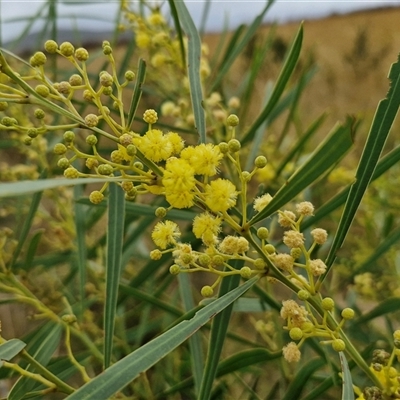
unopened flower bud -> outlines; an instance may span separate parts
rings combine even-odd
[[[75,50],[73,45],[69,42],[63,42],[60,46],[60,48],[59,49],[61,54],[66,57],[69,57],[73,55]]]
[[[212,297],[214,292],[212,287],[207,285],[205,286],[201,289],[201,295],[204,297]]]
[[[58,43],[53,40],[47,40],[44,45],[45,50],[49,53],[52,54],[56,53],[56,52],[58,48]]]
[[[104,195],[99,191],[92,191],[89,196],[90,203],[97,204],[101,203],[104,198]]]
[[[239,123],[239,119],[236,114],[232,114],[228,116],[226,121],[228,126],[234,127],[238,125]]]

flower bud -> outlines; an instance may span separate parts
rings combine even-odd
[[[234,127],[238,125],[239,123],[239,119],[236,114],[232,114],[228,116],[226,121],[228,126]]]
[[[66,57],[69,57],[73,55],[75,50],[73,45],[69,42],[63,42],[60,46],[60,48],[59,49],[61,54]]]
[[[44,45],[45,50],[49,53],[52,54],[56,53],[56,52],[58,49],[58,43],[53,40],[47,40]]]
[[[89,196],[90,203],[97,204],[101,203],[104,198],[104,195],[99,191],[92,191]]]
[[[267,161],[266,157],[263,156],[259,156],[255,159],[254,164],[257,168],[262,168],[266,166],[267,165]]]
[[[211,297],[213,296],[213,292],[214,292],[212,287],[207,285],[205,286],[201,289],[201,295],[204,297]]]
[[[75,52],[75,58],[79,61],[83,62],[88,60],[89,56],[89,55],[88,51],[84,48],[78,48]]]

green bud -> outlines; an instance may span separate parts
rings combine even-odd
[[[86,137],[86,143],[91,146],[95,146],[97,144],[98,140],[96,136],[92,134]]]
[[[339,352],[344,350],[346,346],[343,340],[339,339],[336,339],[332,341],[332,347],[335,351]]]
[[[304,301],[310,298],[310,294],[307,290],[301,289],[297,294],[299,299],[303,301]]]
[[[324,310],[329,311],[333,310],[335,304],[333,299],[329,297],[327,297],[322,300],[321,305]]]
[[[231,139],[228,143],[228,147],[230,152],[233,153],[240,151],[241,145],[239,141],[240,140],[235,139]]]
[[[89,56],[89,55],[88,51],[84,48],[78,48],[75,52],[75,58],[79,61],[83,62],[88,60]]]
[[[263,156],[259,156],[255,159],[254,164],[257,168],[262,168],[266,166],[267,162],[267,161],[266,157]]]
[[[227,121],[226,121],[228,126],[234,127],[238,125],[239,123],[239,119],[236,114],[232,114],[227,117]]]
[[[61,54],[66,57],[69,57],[73,55],[75,50],[73,45],[69,42],[63,42],[60,46],[60,48],[59,49]]]
[[[158,207],[155,211],[155,213],[156,217],[160,218],[164,218],[166,216],[167,212],[167,210],[163,207]]]
[[[229,148],[228,143],[224,142],[220,142],[218,146],[221,152],[221,153],[226,154],[229,152]]]
[[[113,172],[113,167],[108,164],[102,164],[98,166],[98,173],[102,175],[107,175],[107,176],[112,174]]]
[[[259,227],[257,231],[257,237],[260,239],[264,239],[264,240],[268,238],[269,236],[269,230],[265,227]]]
[[[36,93],[43,97],[47,97],[50,93],[50,89],[46,86],[41,84],[39,86],[38,84],[35,88]]]
[[[75,135],[73,131],[67,131],[63,134],[63,138],[66,143],[70,143],[74,141],[75,137]]]
[[[54,151],[55,154],[62,155],[66,153],[67,152],[67,148],[64,144],[60,143],[57,143],[54,147],[53,151]]]
[[[169,272],[173,275],[177,275],[179,274],[181,269],[180,268],[178,265],[175,264],[173,265],[169,268]]]
[[[35,118],[39,119],[39,120],[44,118],[45,116],[45,112],[41,109],[36,109],[34,112],[34,114]]]
[[[53,40],[47,40],[44,45],[45,50],[49,53],[52,54],[56,53],[56,52],[58,49],[58,43]]]
[[[290,328],[289,335],[292,340],[300,340],[303,336],[303,332],[300,328],[296,327],[295,327],[291,329]]]
[[[201,289],[201,295],[204,297],[212,297],[214,292],[212,287],[207,285],[205,286]]]

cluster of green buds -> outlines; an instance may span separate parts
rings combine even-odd
[[[336,352],[344,351],[346,347],[345,343],[341,338],[341,331],[345,321],[353,319],[355,314],[354,310],[350,308],[344,308],[341,313],[341,321],[333,329],[328,322],[328,317],[332,315],[335,305],[334,301],[331,297],[326,297],[321,300],[321,306],[323,310],[322,317],[315,314],[307,301],[310,293],[303,289],[298,292],[299,299],[305,301],[305,306],[301,306],[294,300],[287,300],[283,301],[283,306],[280,313],[282,318],[286,321],[285,329],[289,330],[289,336],[293,341],[283,347],[283,356],[289,362],[298,362],[301,357],[300,348],[307,338],[314,337],[323,339],[321,344],[330,344]]]

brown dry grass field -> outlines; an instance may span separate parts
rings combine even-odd
[[[319,69],[302,95],[300,107],[302,121],[306,127],[316,118],[324,112],[329,113],[323,127],[329,130],[337,120],[343,120],[347,113],[366,118],[362,128],[367,130],[379,100],[385,97],[388,87],[387,75],[391,64],[396,61],[400,50],[400,7],[395,8],[385,8],[352,13],[343,15],[334,15],[324,18],[304,21],[304,35],[301,61],[312,58]],[[281,43],[290,44],[302,21],[294,21],[276,27],[276,36]],[[281,63],[277,63],[276,68],[270,65],[260,75],[258,86],[260,92],[255,95],[257,103],[261,98],[267,79],[276,79]],[[210,34],[205,37],[211,51],[215,50],[219,34]],[[265,26],[260,30],[259,35],[267,35],[272,26]],[[241,68],[246,68],[246,63],[242,62],[238,69],[238,78],[240,80]]]

